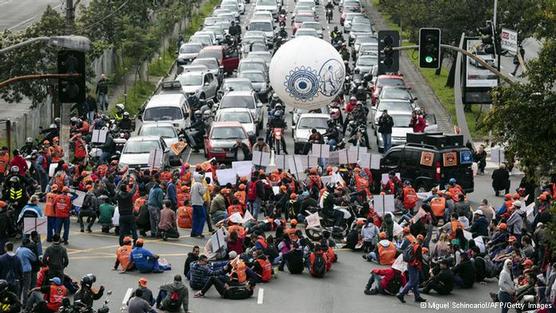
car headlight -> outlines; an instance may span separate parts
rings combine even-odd
[[[210,151],[213,153],[223,153],[224,151],[224,149],[222,148],[212,148]]]

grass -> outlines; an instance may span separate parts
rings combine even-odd
[[[161,77],[166,75],[175,60],[175,55],[173,55],[170,51],[166,51],[154,62],[149,64],[148,69],[148,73],[150,76],[154,76]]]
[[[125,103],[126,110],[132,115],[137,114],[144,103],[152,94],[155,91],[156,85],[148,81],[136,81],[132,87],[127,91],[127,99],[122,96],[118,99],[117,103]]]

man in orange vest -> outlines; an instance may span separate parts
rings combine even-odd
[[[47,242],[52,242],[52,236],[56,231],[56,214],[55,209],[57,198],[59,195],[58,186],[57,184],[53,184],[50,189],[52,190],[46,195],[46,201],[44,210],[44,214],[47,218]]]
[[[58,277],[54,277],[50,280],[50,284],[45,284],[40,287],[36,287],[30,290],[31,295],[29,301],[28,299],[28,304],[35,303],[39,305],[38,312],[57,312],[62,305],[62,301],[68,294],[68,290],[63,284],[62,279]],[[41,302],[45,306],[41,308]],[[46,300],[46,303],[43,301]]]
[[[418,198],[415,190],[411,185],[411,184],[407,179],[404,183],[403,191],[402,193],[403,207],[406,212],[409,211],[413,210],[417,202]]]
[[[70,213],[72,206],[72,202],[71,198],[69,194],[70,192],[69,187],[66,186],[62,188],[62,193],[58,195],[55,206],[56,226],[56,233],[61,234],[62,225],[64,227],[64,231],[63,238],[64,245],[68,244],[69,233],[70,221]]]
[[[120,266],[120,272],[125,272],[133,269],[134,265],[132,261],[131,262],[129,257],[133,248],[132,245],[132,238],[128,236],[123,238],[123,245],[119,247],[116,251],[116,260],[114,265],[113,270],[117,270]]]
[[[397,253],[397,249],[394,243],[388,240],[385,232],[381,232],[379,235],[379,241],[374,251],[372,251],[367,255],[363,255],[363,258],[369,261],[376,262],[382,265],[392,265],[396,259]]]

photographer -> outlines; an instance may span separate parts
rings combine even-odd
[[[431,277],[424,283],[424,287],[422,290],[423,293],[428,294],[431,289],[435,291],[441,295],[445,295],[450,294],[454,287],[454,276],[453,272],[449,269],[449,261],[446,259],[441,259],[439,263],[439,267],[435,269],[431,269]]]

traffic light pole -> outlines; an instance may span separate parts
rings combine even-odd
[[[441,44],[441,48],[445,48],[459,52],[476,61],[493,73],[511,85],[518,84],[515,78],[509,76],[501,72],[492,66],[487,63],[482,59],[464,49],[457,47],[449,45]],[[418,49],[420,45],[410,45],[412,46],[393,47],[392,50],[405,50]]]
[[[28,80],[50,79],[52,79],[78,77],[81,75],[79,74],[34,74],[30,75],[26,75],[22,76],[14,77],[2,82],[0,82],[0,88],[2,88],[6,86],[19,81]]]

